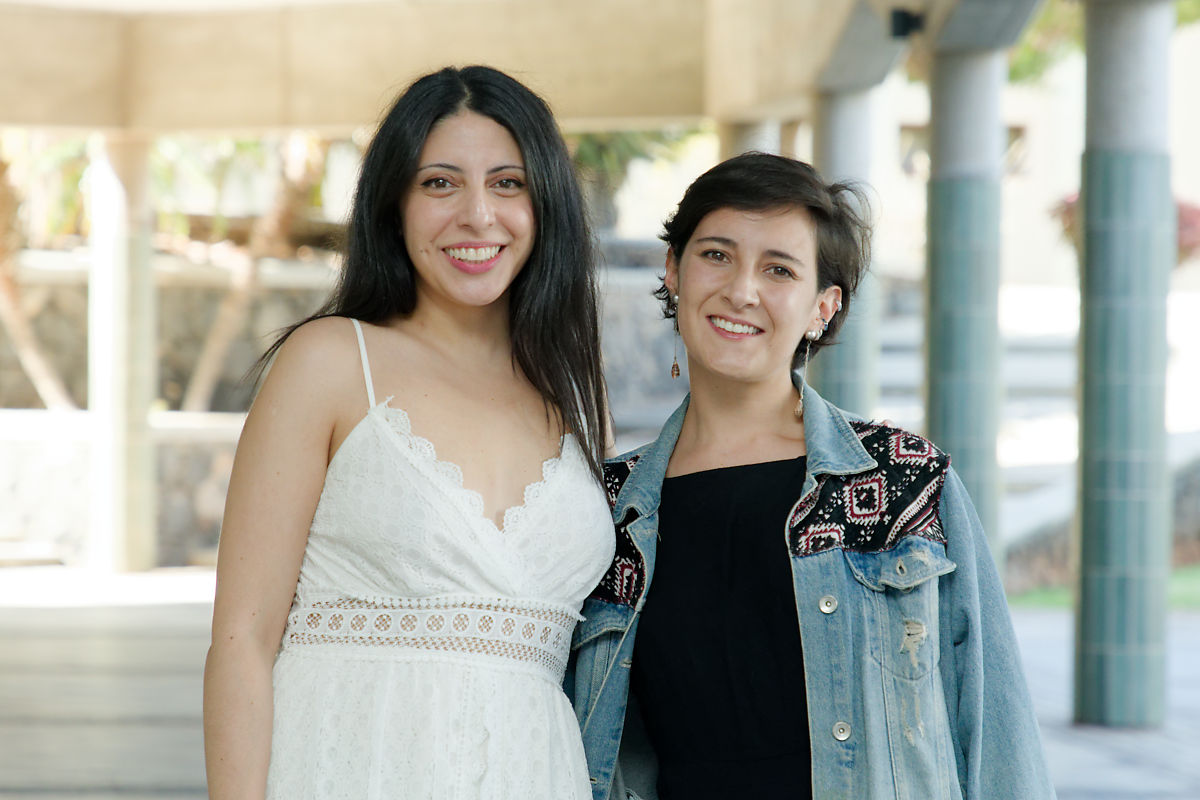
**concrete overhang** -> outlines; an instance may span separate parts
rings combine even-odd
[[[563,119],[693,118],[703,115],[703,18],[692,0],[566,0],[412,0],[408,2],[220,3],[216,10],[194,11],[195,3],[170,2],[168,11],[148,12],[149,2],[108,3],[92,0],[85,9],[9,3],[0,9],[0,124],[133,128],[147,131],[288,128],[349,129],[373,123],[395,93],[415,76],[447,64],[487,63],[511,72],[545,95]]]
[[[893,34],[887,17],[865,0],[858,0],[847,19],[830,55],[818,76],[817,89],[824,92],[865,90],[880,83],[898,62],[906,46],[905,40]]]
[[[935,51],[962,51],[1006,49],[1015,43],[1036,9],[1043,0],[958,0],[943,21],[933,41]]]
[[[545,96],[566,128],[641,127],[708,118],[731,122],[809,117],[813,92],[879,81],[897,58],[901,44],[888,39],[886,23],[893,8],[905,8],[932,19],[948,17],[957,0],[402,0],[391,3],[362,0],[21,0],[0,3],[0,124],[53,127],[118,128],[150,133],[169,131],[256,131],[297,127],[343,133],[374,123],[397,91],[418,75],[448,64],[486,63],[508,71]]]

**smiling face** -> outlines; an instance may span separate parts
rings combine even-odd
[[[816,228],[806,209],[792,207],[759,212],[722,208],[707,214],[697,226],[678,261],[669,253],[665,283],[670,292],[679,296],[677,313],[678,328],[688,353],[689,370],[693,381],[711,379],[751,382],[790,381],[793,357],[806,331],[822,329],[821,317],[831,320],[842,292],[836,285],[818,292]]]
[[[416,271],[417,309],[430,302],[448,306],[485,307],[507,297],[508,288],[525,263],[533,247],[536,225],[521,149],[509,132],[492,118],[464,110],[438,122],[429,133],[421,152],[413,181],[402,208],[404,242]]]

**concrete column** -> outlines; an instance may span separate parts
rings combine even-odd
[[[95,136],[89,146],[91,161],[86,182],[91,228],[90,248],[88,348],[88,411],[92,418],[91,467],[91,520],[88,565],[103,570],[144,570],[156,566],[156,489],[155,456],[147,418],[155,384],[156,351],[155,294],[148,247],[151,226],[147,176],[148,140],[119,135]]]
[[[1166,587],[1170,558],[1170,488],[1165,449],[1166,294],[1175,254],[1175,214],[1170,190],[1167,116],[1170,37],[1174,26],[1174,7],[1168,0],[1089,0],[1086,6],[1087,88],[1086,142],[1083,163],[1084,264],[1081,271],[1080,566],[1075,659],[1075,718],[1077,722],[1134,726],[1160,725],[1164,720]]]
[[[792,158],[809,163],[813,162],[814,131],[811,122],[804,120],[798,120],[784,124],[781,128],[781,145],[780,154]]]
[[[779,154],[793,159],[806,160],[799,155],[800,147],[799,137],[806,128],[804,121],[796,119],[783,122],[780,127],[780,143]]]
[[[720,142],[720,153],[722,160],[750,151],[756,151],[779,154],[781,150],[781,124],[773,119],[752,123],[721,123],[718,127],[718,134]]]
[[[1006,59],[1002,49],[940,51],[935,53],[931,81],[931,178],[928,192],[927,297],[927,431],[934,442],[952,456],[952,462],[973,499],[998,564],[1004,564],[997,517],[999,487],[996,447],[1001,390],[998,318],[1000,211],[1000,182],[1004,141],[1000,102],[1005,79]]]
[[[877,280],[868,270],[847,310],[847,316],[838,334],[838,345],[821,351],[807,377],[824,397],[838,406],[865,417],[871,417],[878,401],[879,295]],[[871,182],[875,133],[877,126],[874,111],[876,89],[820,92],[813,136],[814,163],[827,182],[848,181],[863,183],[865,189]]]

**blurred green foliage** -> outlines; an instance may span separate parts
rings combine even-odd
[[[1078,0],[1046,0],[1015,46],[1010,50],[1009,79],[1013,83],[1034,82],[1040,79],[1051,66],[1073,51],[1082,50],[1084,37],[1084,4]],[[1200,0],[1176,0],[1176,27],[1188,25],[1200,20]]]
[[[1083,8],[1081,3],[1064,0],[1048,0],[1042,6],[1010,52],[1009,67],[1009,81],[1016,83],[1037,81],[1055,63],[1073,51],[1081,50],[1083,45]]]
[[[574,167],[588,204],[593,223],[599,229],[610,228],[616,223],[616,215],[613,198],[627,176],[630,164],[637,159],[670,158],[681,143],[695,132],[695,128],[666,128],[657,130],[606,131],[571,134],[565,135]]]
[[[633,131],[612,131],[569,134],[565,137],[571,150],[572,162],[580,177],[586,180],[599,180],[613,187],[619,187],[626,176],[630,163],[637,158],[651,159],[670,156],[675,146],[692,133],[693,129],[672,129]]]

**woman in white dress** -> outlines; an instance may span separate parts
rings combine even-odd
[[[612,559],[615,538],[599,477],[606,429],[593,262],[580,196],[562,140],[546,104],[514,79],[487,67],[441,70],[418,80],[392,105],[365,157],[349,227],[346,261],[338,288],[322,311],[292,328],[267,353],[275,360],[244,425],[229,490],[219,553],[212,639],[205,672],[205,744],[211,798],[547,798],[591,798],[579,730],[561,685],[572,632],[583,601]]]

